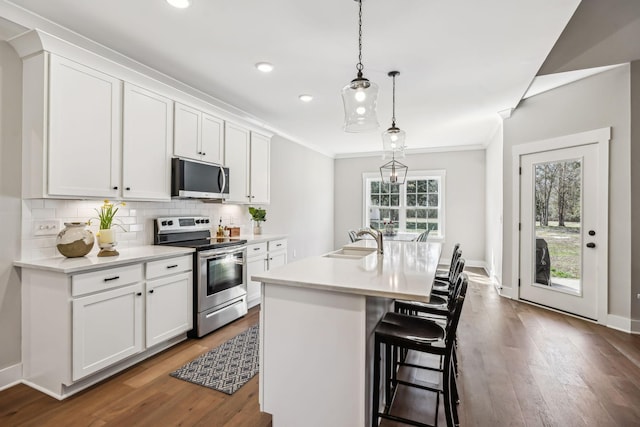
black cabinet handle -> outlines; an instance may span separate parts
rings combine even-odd
[[[204,154],[200,151],[196,153],[199,155],[200,155]]]
[[[118,186],[114,186],[113,189],[113,190],[117,190],[118,188]]]
[[[142,294],[143,293],[139,292],[135,294],[138,296],[141,296]]]
[[[278,244],[275,246],[279,247],[283,245],[282,244]]]
[[[130,187],[126,187],[125,190],[129,191],[132,189]]]
[[[259,246],[258,248],[253,248],[254,251],[256,251],[260,250]]]
[[[597,233],[593,230],[589,230],[589,233],[588,231],[589,236],[593,236]]]
[[[207,154],[204,152],[200,153],[204,156]]]
[[[592,242],[590,242],[586,244],[586,247],[591,248],[595,248],[596,246],[596,244]]]
[[[154,291],[152,288],[149,292],[150,294],[153,293],[154,293]]]
[[[115,277],[106,278],[105,277],[104,282],[107,282],[119,279],[121,277],[117,276],[113,276]]]
[[[174,268],[178,266],[177,264],[173,264],[175,265],[171,265],[167,266],[167,270],[168,269]]]

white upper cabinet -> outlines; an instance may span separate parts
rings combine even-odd
[[[175,126],[174,155],[180,157],[218,164],[222,164],[224,159],[224,146],[223,141],[224,121],[211,115],[186,105],[175,102]]]
[[[250,183],[251,203],[260,204],[268,204],[270,201],[270,138],[251,131],[250,152]]]
[[[80,196],[113,197],[119,193],[113,182],[119,182],[120,177],[121,99],[121,81],[98,71],[66,59],[51,55],[50,59],[48,121],[48,145],[45,158],[48,158],[47,193],[53,196]],[[34,58],[36,68],[45,64],[40,64],[47,57]],[[46,135],[46,130],[40,130],[42,134]],[[42,109],[42,105],[35,107]]]
[[[225,166],[229,168],[229,195],[226,201],[233,203],[249,203],[251,198],[248,175],[249,161],[250,131],[232,123],[226,121],[225,126]]]
[[[270,138],[250,131],[240,126],[227,122],[225,126],[225,142],[226,146],[225,161],[225,166],[229,167],[230,192],[226,201],[233,203],[268,204],[270,200]]]
[[[165,97],[131,84],[125,83],[124,88],[124,96],[122,162],[123,168],[121,189],[123,198],[141,200],[170,200],[170,184],[171,174],[170,161],[173,132],[173,101]],[[120,187],[115,182],[113,187]]]

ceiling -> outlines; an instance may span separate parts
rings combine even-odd
[[[16,5],[123,54],[254,116],[285,137],[312,147],[330,156],[381,151],[380,135],[391,123],[392,81],[386,74],[393,69],[401,72],[396,81],[396,124],[406,131],[409,151],[485,145],[498,126],[499,112],[516,107],[581,0],[366,0],[363,4],[363,60],[365,76],[380,86],[378,109],[379,131],[359,134],[342,132],[343,112],[340,89],[356,76],[358,2],[350,0],[301,1],[295,0],[193,0],[191,8],[181,10],[171,7],[163,0],[1,0],[4,4]],[[276,68],[269,74],[259,73],[253,65],[260,61],[270,61]],[[311,94],[315,99],[306,105],[297,99],[299,94]]]

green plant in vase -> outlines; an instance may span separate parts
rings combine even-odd
[[[254,226],[253,231],[254,234],[261,234],[262,230],[261,227],[261,223],[266,220],[266,210],[261,208],[249,207],[248,209],[251,216],[254,222]]]
[[[99,232],[97,233],[99,245],[102,250],[100,252],[97,256],[111,256],[118,255],[118,253],[114,248],[116,245],[115,230],[114,226],[118,226],[124,231],[126,231],[122,225],[115,222],[115,216],[118,211],[120,206],[126,206],[125,202],[112,203],[107,199],[105,199],[103,204],[99,209],[95,209],[98,215],[97,219],[100,221]],[[89,226],[91,223],[91,218],[88,222]]]

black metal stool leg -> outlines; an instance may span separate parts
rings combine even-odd
[[[379,409],[379,405],[380,397],[379,393],[380,385],[380,343],[376,336],[374,344],[374,357],[373,388],[372,416],[372,427],[378,427],[379,415],[378,417]]]

